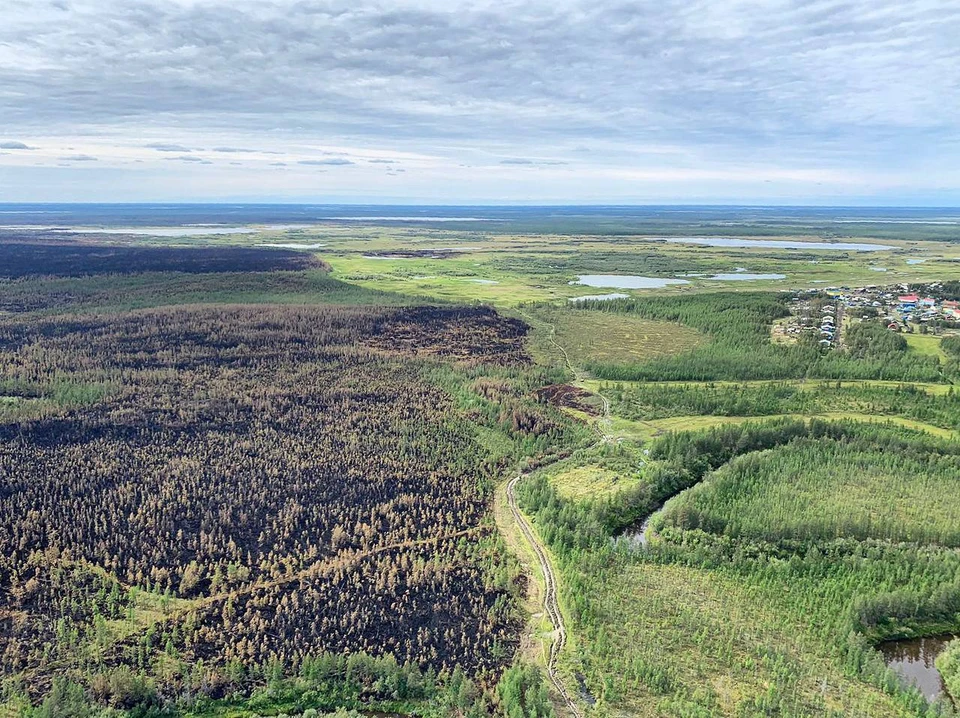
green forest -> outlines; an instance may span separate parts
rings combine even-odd
[[[709,715],[729,712],[716,682],[722,674],[742,684],[740,700],[729,708],[735,714],[936,716],[953,715],[949,700],[931,706],[919,693],[903,686],[870,646],[883,640],[955,630],[960,604],[960,554],[955,550],[959,508],[954,502],[958,445],[902,429],[845,422],[773,421],[666,435],[652,444],[648,461],[634,455],[632,461],[640,481],[611,498],[575,503],[559,497],[545,472],[525,485],[523,498],[561,566],[569,609],[585,646],[570,668],[584,673],[592,693],[604,704],[653,715]],[[617,539],[669,496],[680,494],[655,515],[648,544],[638,551],[634,539]],[[657,627],[695,632],[670,641],[680,653],[673,655],[639,638]],[[824,681],[833,686],[833,695],[816,689]],[[938,513],[918,513],[934,505]]]
[[[788,315],[789,295],[780,293],[718,292],[669,297],[651,297],[578,302],[573,305],[581,310],[631,314],[649,319],[670,321],[695,328],[711,338],[708,344],[672,357],[630,364],[587,363],[587,368],[599,379],[630,381],[696,381],[793,379],[880,380],[922,382],[942,382],[947,375],[956,375],[956,365],[942,366],[936,357],[918,357],[908,352],[904,338],[891,334],[880,321],[864,322],[850,327],[847,336],[848,350],[825,352],[812,340],[788,346],[774,344],[770,340],[770,323]]]

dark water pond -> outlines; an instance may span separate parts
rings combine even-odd
[[[569,302],[596,301],[606,301],[616,299],[629,298],[629,294],[619,293],[607,293],[609,294],[587,295],[569,298]]]
[[[945,695],[946,687],[942,678],[935,666],[935,660],[954,636],[944,636],[892,641],[879,644],[876,649],[883,655],[885,663],[907,682],[916,686],[928,700],[934,700]]]
[[[662,507],[660,507],[647,516],[638,526],[634,525],[623,532],[620,536],[620,540],[625,541],[629,547],[636,549],[641,549],[647,546],[648,542],[647,532],[654,517]]]
[[[581,672],[576,672],[575,676],[578,683],[578,689],[581,699],[589,705],[592,706],[596,705],[596,699],[589,690],[589,689],[586,683],[585,677]]]

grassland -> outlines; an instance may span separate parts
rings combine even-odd
[[[881,422],[891,421],[907,427],[920,428],[942,436],[954,436],[960,421],[960,396],[950,387],[916,387],[910,383],[897,385],[858,383],[806,382],[748,383],[692,384],[688,383],[604,384],[600,388],[616,415],[659,429],[692,429],[765,417],[813,417]]]
[[[868,414],[853,412],[826,412],[818,414],[775,414],[760,416],[734,416],[694,415],[637,421],[619,418],[613,420],[613,433],[628,438],[632,437],[638,440],[648,440],[667,432],[678,431],[696,431],[721,426],[760,422],[780,419],[841,421],[848,420],[869,423],[897,425],[907,428],[926,432],[941,438],[949,438],[959,436],[957,431],[901,417]]]
[[[942,361],[947,361],[949,357],[940,346],[941,342],[941,338],[933,335],[915,334],[909,334],[904,337],[912,352],[922,356],[932,356],[937,358]]]
[[[695,330],[676,323],[645,319],[638,317],[587,311],[575,312],[565,309],[557,309],[546,307],[529,308],[526,312],[546,324],[553,326],[556,342],[563,346],[571,362],[578,366],[583,366],[592,361],[620,363],[680,353],[693,349],[707,342],[706,337]]]
[[[656,290],[626,290],[630,295],[679,294],[700,291],[808,288],[820,286],[913,283],[957,275],[958,252],[949,245],[936,244],[932,249],[951,256],[917,265],[907,265],[904,260],[913,256],[912,249],[891,245],[891,251],[866,254],[844,253],[842,257],[822,252],[796,252],[753,249],[740,250],[672,245],[638,239],[626,245],[603,238],[531,237],[485,238],[479,242],[442,236],[426,241],[381,238],[353,250],[350,242],[337,243],[320,254],[332,265],[335,277],[367,287],[457,301],[482,300],[508,307],[535,301],[554,301],[621,290],[572,285],[579,274],[630,274],[676,278],[681,275],[727,273],[741,267],[755,273],[785,273],[785,280],[713,281],[703,277],[682,277],[690,283]],[[879,261],[892,265],[886,274],[870,270]],[[398,257],[397,251],[415,251],[422,256]],[[460,251],[444,251],[431,256],[431,249],[456,249]],[[637,261],[638,254],[649,258],[645,263]]]
[[[484,231],[468,228],[378,226],[329,222],[317,227],[223,237],[156,240],[169,244],[297,244],[307,247],[323,245],[312,250],[333,266],[333,276],[354,284],[396,293],[454,301],[487,301],[502,307],[537,301],[555,301],[607,291],[569,284],[580,274],[630,274],[673,278],[685,274],[705,275],[685,278],[691,283],[660,290],[628,291],[631,295],[684,293],[696,291],[803,288],[821,286],[931,281],[956,274],[960,248],[942,241],[908,240],[888,235],[882,240],[891,250],[872,253],[840,252],[833,250],[774,250],[767,248],[719,248],[667,243],[647,232],[619,235],[586,232],[573,235],[540,230],[524,234],[484,224]],[[752,273],[785,273],[786,280],[725,282],[709,280],[714,273],[729,273],[741,267]],[[824,237],[778,229],[774,236],[796,240],[823,241]],[[771,237],[763,227],[740,226],[732,230],[737,236]],[[869,240],[868,234],[849,236],[848,241]],[[707,226],[684,232],[703,235]],[[716,231],[715,236],[731,234],[730,227]],[[922,260],[919,264],[907,264],[907,260]]]
[[[563,498],[574,500],[604,498],[613,496],[621,491],[629,488],[636,483],[637,478],[602,466],[587,465],[570,468],[551,477],[551,482]]]
[[[450,301],[483,301],[506,307],[534,301],[554,301],[606,291],[569,284],[580,274],[631,274],[672,278],[689,273],[688,284],[660,290],[628,291],[631,295],[676,294],[700,291],[803,288],[821,286],[932,281],[958,275],[959,246],[947,242],[908,238],[910,227],[891,227],[881,233],[889,251],[862,253],[824,249],[778,250],[767,248],[723,248],[665,243],[651,227],[625,234],[601,225],[581,233],[550,232],[546,222],[538,230],[522,233],[485,223],[482,232],[475,227],[405,226],[326,222],[313,227],[260,231],[252,234],[169,238],[127,239],[113,235],[84,237],[84,241],[159,245],[166,247],[248,247],[289,245],[320,256],[333,267],[333,276],[355,285],[416,297],[423,296]],[[817,235],[797,229],[744,225],[713,228],[713,236],[732,235],[818,241],[837,239],[833,230]],[[783,273],[787,279],[771,281],[710,281],[714,273],[730,273],[739,268],[756,273]],[[877,227],[849,225],[850,232],[866,231],[842,237],[846,241],[871,241]],[[702,236],[709,232],[709,224],[680,230],[680,234]],[[678,233],[663,226],[664,236]]]
[[[799,618],[785,613],[758,590],[735,577],[700,568],[652,563],[627,564],[599,589],[594,621],[586,628],[579,668],[592,677],[591,685],[601,686],[603,703],[611,714],[641,716],[705,716],[779,715],[802,716],[906,716],[911,715],[881,691],[846,675]]]
[[[551,289],[559,296],[594,293],[590,289],[565,287],[578,273],[640,274],[650,276],[730,272],[740,266],[751,272],[778,272],[788,275],[782,282],[717,282],[701,277],[690,277],[691,285],[670,291],[760,288],[773,289],[826,285],[922,282],[956,275],[960,248],[950,240],[956,239],[955,227],[872,222],[839,224],[784,221],[779,218],[718,223],[699,218],[691,221],[613,219],[589,213],[579,216],[525,218],[518,214],[512,220],[477,223],[399,223],[322,221],[313,226],[274,229],[256,225],[252,234],[171,237],[136,237],[84,235],[81,240],[101,244],[150,244],[170,247],[292,245],[321,256],[332,264],[338,276],[370,276],[359,283],[396,282],[391,289],[409,292],[401,286],[415,276],[435,275],[439,281],[423,280],[427,290],[462,298],[489,297],[495,286],[454,287],[456,277],[474,277],[529,287],[538,298],[549,298]],[[821,242],[879,242],[890,247],[888,251],[862,253],[824,249],[723,248],[664,242],[664,238],[678,236],[771,238]],[[365,259],[372,256],[396,255],[404,251],[425,255],[415,259]],[[508,304],[519,300],[506,294],[499,299]]]

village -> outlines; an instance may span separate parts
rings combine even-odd
[[[870,320],[882,320],[890,331],[907,333],[938,334],[946,330],[960,328],[960,302],[953,298],[953,292],[945,292],[942,282],[920,285],[903,284],[886,286],[872,285],[857,288],[841,287],[814,288],[801,291],[791,301],[791,317],[776,322],[773,328],[774,341],[791,343],[803,338],[815,337],[818,344],[824,349],[841,348],[843,343],[843,327],[850,322]]]

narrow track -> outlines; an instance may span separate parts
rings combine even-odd
[[[547,667],[548,677],[575,718],[583,718],[583,713],[570,695],[557,672],[558,658],[566,643],[567,634],[557,595],[557,580],[551,563],[543,546],[537,537],[532,527],[520,510],[516,499],[515,488],[523,475],[518,475],[509,481],[506,488],[506,495],[511,512],[516,523],[533,549],[543,573],[545,588],[543,602],[544,608],[554,628],[556,638],[551,644]]]
[[[566,349],[556,340],[556,325],[543,319],[536,318],[518,309],[518,313],[531,323],[538,322],[549,327],[548,340],[561,354],[565,366],[573,378],[573,384],[582,388],[586,375],[573,364]],[[594,430],[598,436],[598,443],[607,443],[614,440],[606,430],[611,426],[611,412],[609,400],[599,392],[595,393],[602,401],[602,414],[593,425]]]

